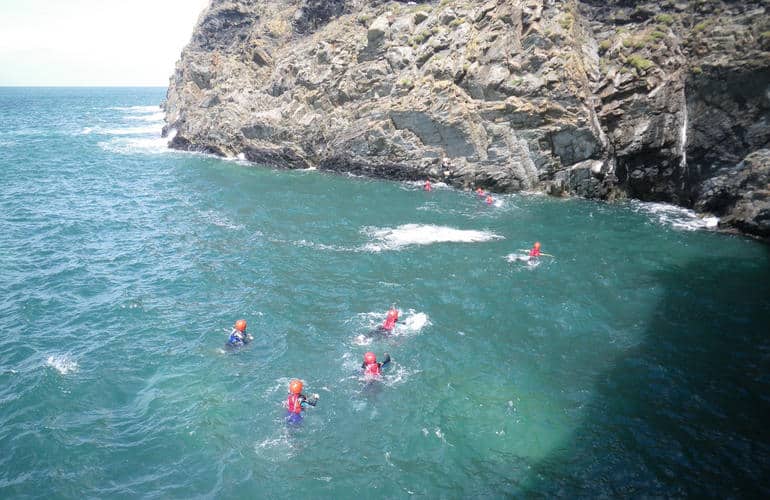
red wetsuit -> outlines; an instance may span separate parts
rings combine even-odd
[[[530,251],[529,256],[532,257],[539,257],[540,255],[540,250],[539,248],[535,248],[533,247]]]
[[[432,187],[430,181],[426,181],[424,186],[424,190],[427,191],[431,191],[432,189]]]

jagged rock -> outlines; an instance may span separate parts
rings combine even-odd
[[[461,188],[479,184],[493,190],[539,189],[553,193],[605,198],[628,195],[646,200],[669,201],[725,215],[725,224],[756,234],[765,234],[763,188],[753,181],[734,182],[757,159],[749,154],[770,147],[770,53],[765,0],[700,0],[696,3],[617,0],[513,0],[418,2],[343,0],[211,0],[172,76],[166,101],[166,131],[177,130],[170,146],[229,155],[243,154],[252,161],[291,168],[315,167],[397,179],[436,177]]]
[[[745,232],[765,237],[770,237],[770,150],[762,149],[752,153],[737,165],[723,170],[703,183],[700,188],[695,206],[697,210],[714,213],[722,217],[720,225],[739,229]]]

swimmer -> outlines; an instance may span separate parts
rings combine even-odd
[[[431,185],[430,180],[426,180],[424,186],[424,191],[429,192],[432,190],[432,186]]]
[[[535,242],[532,249],[530,250],[529,255],[529,261],[532,262],[537,262],[537,261],[541,254],[540,249],[541,245],[539,242]]]
[[[492,196],[491,195],[487,195],[485,200],[486,204],[490,205],[493,204],[494,200]]]
[[[251,335],[245,332],[247,324],[245,320],[239,318],[236,322],[230,334],[227,344],[229,346],[240,346],[244,345],[254,339]]]
[[[293,379],[289,385],[289,392],[286,403],[287,409],[286,421],[289,423],[295,424],[301,422],[303,409],[308,405],[312,406],[316,406],[317,402],[320,398],[318,394],[312,394],[309,398],[302,394],[303,384],[301,380]]]
[[[475,192],[477,196],[482,197],[486,196],[486,194],[484,190],[480,186],[478,186]]]
[[[377,362],[376,355],[372,352],[366,352],[364,355],[364,359],[361,367],[364,371],[364,375],[368,378],[378,378],[381,373],[381,368],[383,367],[391,361],[390,355],[388,353],[384,353],[384,361],[380,362]]]
[[[399,312],[395,304],[392,304],[388,312],[385,320],[381,328],[386,331],[390,332],[394,329],[395,325],[398,320],[399,316]]]

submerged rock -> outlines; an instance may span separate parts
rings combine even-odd
[[[630,2],[623,0],[513,0],[421,2],[330,0],[213,0],[201,18],[171,80],[165,105],[168,130],[176,130],[172,147],[203,150],[229,156],[242,154],[253,162],[296,168],[314,167],[398,179],[438,178],[457,187],[481,186],[498,191],[529,189],[599,198],[622,196],[676,203],[727,216],[724,223],[753,234],[765,235],[757,188],[721,181],[729,170],[757,161],[750,153],[770,146],[770,46],[764,1]],[[727,215],[740,208],[740,221]]]

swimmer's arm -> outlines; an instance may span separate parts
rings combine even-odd
[[[390,363],[391,359],[389,354],[388,353],[384,353],[384,361],[380,363],[380,367],[384,367],[386,364]]]
[[[305,407],[306,404],[312,406],[316,406],[317,402],[318,402],[319,396],[318,394],[312,394],[309,400],[307,397],[303,396],[301,397],[303,398],[301,402],[302,407]]]

